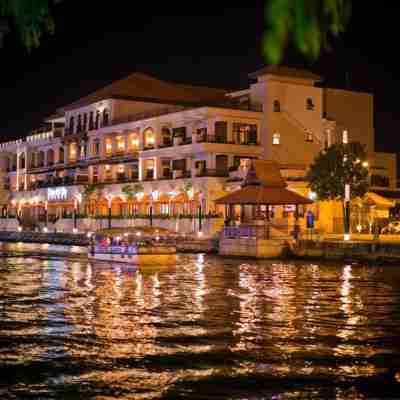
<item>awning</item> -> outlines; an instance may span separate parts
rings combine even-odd
[[[395,202],[373,192],[369,192],[361,199],[354,200],[356,204],[361,205],[375,206],[379,208],[387,209],[391,208],[395,206]]]

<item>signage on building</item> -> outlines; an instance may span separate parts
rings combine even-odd
[[[68,192],[66,188],[64,187],[58,187],[56,188],[48,188],[48,190],[47,197],[48,201],[60,201],[67,200],[68,194]]]

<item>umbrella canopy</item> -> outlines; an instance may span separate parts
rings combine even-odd
[[[314,202],[309,199],[283,187],[275,187],[263,186],[246,186],[234,192],[224,196],[221,198],[216,200],[216,204],[245,205],[289,205],[310,204]]]

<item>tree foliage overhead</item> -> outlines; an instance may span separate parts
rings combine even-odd
[[[0,16],[10,19],[17,32],[20,39],[28,51],[39,46],[42,37],[44,33],[52,34],[55,28],[54,21],[51,15],[50,8],[50,0],[0,0]]]
[[[311,190],[316,193],[320,200],[344,200],[345,193],[345,184],[349,182],[351,191],[350,194],[352,198],[359,197],[363,197],[369,189],[368,169],[364,164],[366,158],[366,154],[362,145],[357,142],[346,144],[336,144],[331,146],[327,149],[320,152],[311,165],[306,176],[306,180]]]
[[[277,64],[281,61],[285,49],[289,41],[292,41],[297,50],[309,58],[313,60],[317,59],[320,54],[322,48],[327,46],[329,35],[338,35],[344,31],[350,18],[351,12],[351,0],[268,0],[266,8],[266,15],[267,29],[265,33],[263,46],[264,54],[268,62],[272,64]]]

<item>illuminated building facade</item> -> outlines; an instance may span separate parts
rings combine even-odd
[[[133,74],[56,111],[55,115],[46,119],[47,127],[19,140],[0,144],[3,188],[10,196],[3,196],[3,213],[9,216],[26,215],[60,229],[67,229],[72,212],[82,214],[80,229],[90,229],[83,222],[89,214],[101,218],[110,214],[119,220],[114,225],[128,224],[131,215],[138,217],[148,215],[150,206],[154,217],[161,220],[196,214],[200,206],[204,215],[213,216],[224,210],[216,208],[213,201],[239,185],[252,159],[276,160],[290,187],[303,193],[307,191],[303,177],[309,164],[321,149],[339,140],[344,129],[349,132],[349,141],[356,140],[364,144],[370,161],[373,184],[384,189],[395,189],[395,155],[374,152],[373,101],[371,94],[324,88],[317,85],[321,78],[308,72],[280,67],[268,67],[249,76],[253,81],[247,89],[236,92],[164,82],[140,73]],[[214,231],[224,220],[215,218],[209,231]],[[188,222],[186,232],[194,227]]]

